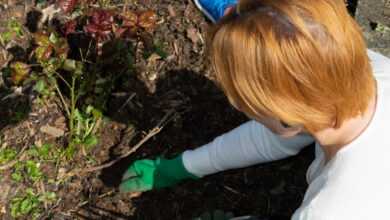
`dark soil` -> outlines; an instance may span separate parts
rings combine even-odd
[[[142,132],[146,132],[156,126],[166,112],[173,108],[179,115],[166,125],[161,132],[143,145],[141,149],[131,156],[100,172],[77,175],[70,178],[63,184],[53,189],[61,200],[40,219],[47,219],[49,214],[54,219],[116,219],[187,220],[217,209],[231,211],[236,215],[255,215],[267,219],[289,219],[294,211],[300,204],[307,186],[305,176],[307,168],[313,158],[313,147],[308,147],[298,155],[282,161],[212,175],[197,181],[187,181],[175,187],[144,193],[136,197],[129,194],[120,194],[117,189],[122,173],[134,160],[144,158],[153,158],[159,155],[171,157],[188,149],[192,149],[207,143],[216,137],[248,120],[246,117],[232,108],[223,94],[212,82],[212,72],[204,56],[205,52],[204,41],[207,28],[209,24],[191,1],[139,0],[131,6],[135,9],[152,9],[158,13],[160,20],[159,25],[153,36],[153,40],[159,43],[167,54],[167,58],[152,60],[137,59],[135,74],[129,76],[118,85],[110,96],[105,114],[107,118],[99,132],[99,144],[94,148],[89,156],[93,160],[86,160],[81,153],[61,167],[63,173],[75,167],[88,167],[110,161],[127,151],[142,138]],[[38,105],[33,96],[23,95],[7,99],[0,106],[0,119],[3,137],[2,141],[19,149],[26,145],[31,145],[37,142],[52,142],[59,146],[64,146],[64,138],[50,138],[40,132],[40,127],[47,124],[64,125],[63,114],[59,108],[56,100],[48,100],[44,108]],[[17,187],[6,178],[0,179],[0,205],[6,205],[15,193]],[[0,212],[1,219],[10,219],[9,215]],[[49,166],[48,171],[60,173]]]

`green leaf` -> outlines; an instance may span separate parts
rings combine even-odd
[[[77,63],[76,60],[70,59],[66,59],[64,62],[63,66],[62,68],[67,71],[71,72],[75,71],[77,67]]]
[[[39,208],[40,202],[38,198],[38,195],[35,194],[32,188],[27,188],[23,195],[20,195],[16,197],[14,197],[11,201],[10,207],[11,211],[11,217],[16,218],[24,216],[31,215],[31,217],[38,216],[39,212]]]
[[[56,58],[50,58],[46,64],[44,66],[44,71],[49,74],[53,73],[54,72],[62,66],[62,63],[60,59]]]
[[[44,94],[47,89],[46,84],[44,80],[41,79],[37,81],[34,87],[34,90],[39,93],[42,94]]]
[[[94,135],[89,135],[89,136],[85,138],[84,143],[87,147],[92,147],[97,145],[99,141],[97,137]]]
[[[84,66],[82,62],[77,62],[76,64],[76,68],[74,72],[76,75],[82,75],[83,73]]]
[[[17,154],[16,150],[14,149],[5,148],[5,149],[0,150],[0,164],[3,164],[8,162],[14,159],[15,159],[15,158]]]
[[[20,205],[20,210],[21,214],[23,214],[24,215],[29,213],[32,209],[34,207],[32,201],[28,199],[26,199],[22,201]]]
[[[56,197],[57,197],[55,193],[53,192],[47,192],[43,194],[44,195],[39,196],[38,200],[44,202],[50,202],[55,201]]]
[[[52,147],[52,145],[48,144],[43,144],[42,146],[38,147],[38,150],[40,158],[45,159],[49,159],[50,153],[50,151]]]
[[[50,34],[49,39],[50,43],[55,44],[57,44],[59,41],[59,39],[57,35],[56,35],[54,32]]]
[[[36,162],[32,160],[28,160],[25,165],[26,167],[27,176],[30,177],[28,178],[34,182],[35,182],[39,180],[43,177],[43,173],[40,170],[37,163]]]
[[[36,48],[34,52],[35,52],[35,56],[38,62],[43,63],[43,62],[47,62],[51,56],[53,52],[53,47],[49,45],[47,46],[40,46]]]
[[[16,19],[12,19],[8,24],[8,29],[14,32],[15,34],[16,32],[17,37],[22,37],[23,35],[23,31],[22,26]]]
[[[16,182],[21,182],[23,180],[23,176],[21,172],[13,172],[11,175],[12,180]]]

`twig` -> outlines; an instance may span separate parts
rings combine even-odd
[[[68,213],[75,212],[80,208],[86,205],[91,201],[89,200],[84,200],[86,201],[82,201],[77,204],[74,209],[69,210],[67,211]],[[111,190],[98,196],[96,197],[99,199],[101,199],[105,197],[109,196],[115,192],[115,190]]]
[[[71,116],[71,112],[70,114],[69,108],[58,86],[57,82],[55,82],[54,85],[57,92],[60,97],[60,99],[66,112],[68,117],[70,118]]]
[[[46,192],[45,186],[42,180],[38,183],[40,184],[40,189],[43,196]],[[46,199],[43,200],[43,201],[45,209],[46,210],[48,210],[48,204]]]
[[[65,84],[68,88],[71,88],[71,85],[64,79],[66,78],[63,78],[61,74],[56,71],[53,71],[53,73],[55,73]]]
[[[101,165],[84,169],[77,169],[68,173],[66,176],[70,177],[75,175],[78,174],[83,173],[94,172],[111,166],[117,162],[129,156],[135,152],[146,142],[151,138],[160,132],[167,123],[173,119],[176,115],[175,111],[170,109],[160,121],[157,125],[157,126],[150,130],[148,134],[140,141],[126,153],[111,161]]]
[[[121,112],[124,107],[136,96],[136,93],[132,93],[129,97],[124,103],[118,110],[118,112]]]

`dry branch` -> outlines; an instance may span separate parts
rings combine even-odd
[[[66,176],[69,177],[79,174],[94,172],[111,166],[124,158],[128,157],[129,156],[135,152],[146,142],[151,138],[160,132],[167,123],[174,119],[177,113],[173,110],[169,110],[165,115],[155,127],[149,131],[147,135],[144,137],[133,147],[127,152],[126,153],[111,161],[98,166],[86,168],[84,169],[76,169],[68,173]]]

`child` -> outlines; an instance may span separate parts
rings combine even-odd
[[[251,0],[241,1],[236,5],[228,0],[197,0],[197,4],[210,19],[218,22],[210,34],[208,43],[211,61],[215,69],[217,81],[233,106],[254,119],[217,138],[212,142],[194,150],[188,150],[175,159],[140,160],[132,164],[124,175],[120,190],[125,191],[144,191],[169,186],[188,178],[195,179],[225,170],[278,160],[296,154],[305,146],[314,141],[316,157],[307,172],[308,188],[301,206],[292,216],[292,220],[389,220],[390,176],[390,140],[388,136],[390,128],[390,80],[390,60],[366,48],[360,29],[348,13],[343,0]]]

